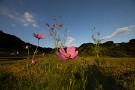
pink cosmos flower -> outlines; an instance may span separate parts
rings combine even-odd
[[[29,45],[27,45],[26,44],[25,49],[29,49]]]
[[[50,30],[54,30],[56,26],[54,23],[51,28],[50,29]]]
[[[64,24],[59,24],[59,27],[62,27],[63,25]]]
[[[51,28],[51,30],[54,30],[54,28]]]
[[[43,39],[44,38],[44,34],[37,34],[33,33],[33,36],[38,39]]]
[[[35,59],[32,59],[32,60],[31,64],[35,65],[36,63]]]
[[[56,25],[54,24],[53,23],[52,28],[55,28]]]
[[[76,48],[74,47],[67,47],[66,51],[65,52],[64,48],[60,48],[58,53],[57,51],[56,53],[59,57],[61,60],[73,59],[78,55],[78,51],[75,51]]]

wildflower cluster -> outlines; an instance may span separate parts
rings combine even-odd
[[[34,58],[35,54],[39,51],[37,51],[39,45],[39,41],[40,39],[44,39],[45,35],[44,37],[44,34],[39,34],[33,33],[33,36],[38,39],[38,44],[34,52],[32,59],[32,64],[36,64],[36,60]]]
[[[66,35],[67,31],[68,30],[61,30],[63,29],[63,25],[64,24],[60,23],[60,19],[61,17],[60,15],[57,19],[53,19],[54,23],[52,24],[46,23],[46,25],[49,29],[50,35],[52,38],[54,47],[58,50],[59,47],[61,47],[65,46],[65,42],[67,38],[67,33]],[[64,32],[64,35],[61,34],[61,32]]]
[[[67,47],[65,52],[65,45],[67,37],[67,29],[65,32],[61,29],[63,29],[63,25],[64,24],[60,23],[60,19],[61,17],[60,15],[57,19],[53,19],[54,21],[54,23],[52,24],[46,23],[45,26],[46,24],[47,28],[49,28],[50,35],[52,38],[55,49],[57,50],[56,53],[58,56],[60,60],[71,60],[75,58],[78,54],[78,51],[76,51],[76,48],[72,46],[73,47]],[[35,56],[38,51],[37,50],[39,46],[39,41],[40,39],[44,39],[45,35],[43,34],[39,34],[33,33],[33,36],[38,39],[38,44],[34,52],[31,63],[34,64],[36,64],[37,61],[35,60]],[[28,60],[29,58],[29,48],[30,48],[27,44],[25,48],[26,49],[28,50]],[[62,36],[61,32],[64,32],[64,35]]]
[[[92,38],[94,42],[95,46],[94,49],[93,49],[96,56],[97,57],[99,57],[100,51],[100,47],[101,39],[99,38],[100,34],[100,32],[96,32],[95,34],[94,30],[95,32],[95,27],[92,31]]]
[[[67,30],[65,31],[63,37],[61,33],[63,30],[62,31],[63,27],[62,29],[63,25],[63,24],[60,23],[60,20],[61,16],[59,16],[58,19],[54,19],[54,23],[56,24],[51,24],[51,25],[48,23],[46,23],[46,25],[49,29],[50,35],[52,37],[54,46],[56,50],[56,54],[58,55],[60,60],[69,60],[70,58],[70,60],[75,58],[78,54],[78,51],[75,51],[76,48],[74,47],[67,47],[66,50],[66,52],[63,47],[65,47],[65,45],[67,37]],[[60,48],[59,50],[57,49]]]

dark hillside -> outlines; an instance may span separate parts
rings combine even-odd
[[[25,46],[28,45],[30,46],[30,52],[34,52],[34,51],[36,47],[36,46],[29,43],[27,43],[23,41],[19,38],[13,35],[7,34],[1,31],[0,32],[0,43],[1,41],[0,48],[0,55],[1,53],[0,57],[1,56],[3,52],[3,54],[6,53],[6,54],[9,53],[18,52],[16,51],[21,52],[23,52],[21,53],[26,52]],[[53,50],[50,48],[46,48],[38,47],[38,51],[48,53],[49,53]]]
[[[23,49],[23,45],[25,45],[25,42],[24,42],[20,39],[17,37],[16,36],[4,33],[1,31],[0,32],[0,42],[1,42],[0,46],[1,48],[10,49]]]
[[[100,56],[104,56],[115,57],[135,57],[135,39],[131,39],[131,40],[128,41],[130,42],[115,43],[112,41],[108,41],[104,43],[101,43],[100,46]],[[93,56],[94,56],[93,50],[94,50],[95,45],[92,43],[87,43],[83,44],[78,48],[80,55]]]

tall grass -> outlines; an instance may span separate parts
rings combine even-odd
[[[1,90],[134,90],[135,88],[135,78],[134,80],[135,74],[135,65],[134,58],[97,58],[100,59],[101,63],[99,65],[95,58],[85,57],[86,58],[80,57],[78,57],[73,60],[61,61],[57,59],[57,56],[53,55],[49,55],[43,58],[38,58],[37,63],[34,65],[30,64],[31,60],[30,59],[26,60],[12,61],[4,61],[0,62],[0,84]]]

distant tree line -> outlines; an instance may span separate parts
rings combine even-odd
[[[112,41],[108,41],[104,43],[100,43],[100,51],[99,55],[101,56],[114,57],[135,57],[135,39],[131,39],[131,40],[128,41],[130,42],[115,43]],[[93,56],[95,55],[93,50],[94,50],[95,45],[92,43],[85,43],[81,45],[78,49],[81,56]]]

